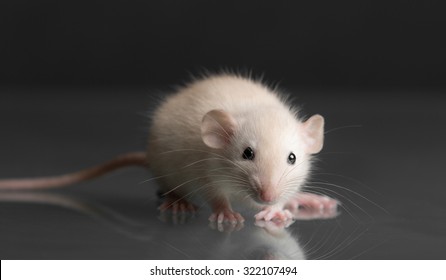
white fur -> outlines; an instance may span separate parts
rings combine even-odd
[[[159,179],[163,193],[174,193],[178,196],[188,198],[196,194],[204,196],[215,210],[219,201],[230,206],[229,201],[232,194],[247,202],[253,202],[258,205],[260,192],[266,192],[273,197],[276,204],[282,206],[292,194],[296,193],[304,182],[310,169],[310,154],[322,145],[321,133],[307,132],[306,127],[323,129],[323,120],[315,125],[306,125],[297,119],[297,112],[284,102],[279,95],[259,82],[233,75],[216,75],[193,82],[166,99],[154,114],[149,138],[148,153],[150,167]],[[226,119],[218,123],[212,123],[213,119],[220,119],[220,113],[205,115],[212,110],[218,110],[235,122],[232,127],[225,127],[230,122]],[[251,161],[242,158],[243,151],[249,146],[255,151],[255,159]],[[215,138],[227,133],[232,129],[227,145]],[[290,165],[287,161],[290,151],[297,157],[295,165]],[[314,140],[319,146],[315,149],[307,148]],[[218,134],[212,136],[213,131]]]

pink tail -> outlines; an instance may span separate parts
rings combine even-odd
[[[99,165],[76,172],[56,176],[35,178],[19,179],[12,179],[0,180],[0,190],[21,190],[42,189],[55,188],[77,183],[97,177],[122,167],[135,165],[138,166],[147,166],[147,158],[145,152],[132,152],[121,155],[109,161]]]

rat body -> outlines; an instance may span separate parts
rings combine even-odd
[[[209,203],[212,209],[211,221],[243,222],[243,217],[232,209],[230,201],[234,197],[262,210],[255,217],[263,220],[280,219],[292,219],[292,214],[286,208],[295,208],[301,205],[316,207],[336,207],[337,202],[326,197],[299,193],[311,169],[311,156],[323,149],[324,119],[319,115],[314,115],[304,122],[299,119],[295,108],[290,107],[278,93],[259,82],[239,76],[222,74],[195,81],[179,90],[164,101],[153,114],[149,135],[147,153],[130,153],[97,167],[70,174],[53,177],[32,179],[14,179],[0,181],[0,189],[15,189],[56,187],[82,181],[126,165],[148,165],[159,183],[161,194],[167,198],[159,209],[194,210],[194,206],[188,202],[189,198],[198,195]]]

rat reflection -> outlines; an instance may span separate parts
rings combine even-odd
[[[169,250],[160,250],[154,258],[162,259],[166,258],[211,259],[305,259],[305,254],[297,238],[289,228],[294,221],[258,221],[254,224],[246,222],[245,224],[217,223],[210,223],[209,227],[202,227],[201,216],[183,216],[166,213],[154,220],[143,221],[122,214],[104,205],[81,198],[63,194],[34,192],[1,192],[0,197],[0,202],[7,203],[34,203],[62,207],[82,213],[121,234],[129,238],[144,242],[149,249],[161,246],[173,248],[181,254],[174,256],[169,254]],[[336,217],[337,213],[333,211],[329,213],[313,209],[299,209],[294,214],[297,219],[305,220],[310,219],[324,219]],[[70,242],[68,237],[66,242]]]

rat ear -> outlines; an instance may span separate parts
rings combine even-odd
[[[324,134],[324,118],[320,115],[316,114],[311,117],[303,123],[303,129],[304,139],[306,146],[305,151],[310,154],[314,154],[320,152],[323,146]]]
[[[222,110],[212,110],[205,115],[202,120],[201,129],[201,134],[203,142],[208,146],[212,148],[221,149],[230,143],[231,138],[234,134],[237,125],[235,119],[228,113]]]

